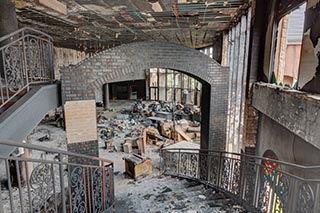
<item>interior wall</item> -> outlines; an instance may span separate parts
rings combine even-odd
[[[201,145],[206,146],[210,149],[221,150],[225,150],[228,94],[228,88],[229,70],[227,67],[223,67],[215,61],[197,50],[175,44],[160,42],[136,42],[115,47],[102,52],[90,58],[84,60],[75,66],[71,66],[64,68],[61,82],[63,102],[77,100],[90,100],[95,99],[95,90],[102,88],[103,84],[115,82],[126,79],[131,73],[140,73],[145,75],[145,70],[155,67],[162,67],[181,71],[196,79],[202,83],[203,88],[208,88],[207,95],[202,97],[207,97],[206,106],[202,101],[202,106],[207,109],[209,113],[203,114],[201,120],[208,119],[208,126],[209,131],[203,131],[206,129],[201,127]]]
[[[55,79],[60,80],[61,74],[61,69],[65,66],[74,65],[78,63],[84,59],[88,57],[88,55],[83,52],[71,49],[66,48],[54,47],[54,67]]]
[[[320,165],[320,150],[315,147],[301,138],[297,136],[281,125],[267,116],[261,113],[259,123],[259,129],[264,131],[258,131],[257,154],[261,156],[268,150],[271,150],[278,156],[279,160],[298,164],[311,166],[312,165]]]
[[[260,112],[259,113],[259,121],[258,125],[256,150],[257,155],[262,156],[266,150],[271,150],[280,158],[278,160],[305,165],[320,165],[320,150],[309,142],[306,141],[288,129],[266,115]],[[271,50],[275,44],[275,40],[272,40],[274,34],[273,23],[275,19],[273,18],[275,9],[272,9],[272,11],[268,16],[268,28],[265,34],[264,51],[264,60],[262,69],[258,69],[258,72],[252,72],[249,80],[254,81],[259,79],[259,73],[263,73],[265,78],[259,80],[263,80],[269,82],[272,75],[272,63],[270,63],[274,53]],[[312,48],[312,44],[309,37],[305,34],[304,36],[301,63],[300,69],[299,84],[301,87],[301,83],[306,82],[306,76],[310,74],[310,66],[313,66],[309,56],[314,53],[314,48]],[[272,110],[269,106],[267,110],[272,114],[274,110],[281,111],[285,113],[289,113],[286,109],[282,108],[279,101],[278,104],[274,104]],[[308,104],[305,100],[303,103],[293,108],[298,109],[303,112],[306,112]],[[266,95],[264,102],[270,105],[270,99],[273,98]],[[307,116],[306,119],[306,124],[310,124],[312,123]],[[317,123],[313,122],[313,126],[310,128],[316,128]],[[286,115],[282,113],[283,119],[286,119]],[[287,107],[295,104],[292,103],[288,103]],[[271,8],[275,8],[274,0]],[[309,42],[306,42],[306,38],[308,38]],[[315,1],[307,1],[311,2],[315,3]],[[309,4],[306,8],[310,8]],[[313,76],[315,72],[315,68],[314,71]]]
[[[4,36],[17,30],[18,28],[18,23],[16,17],[16,13],[14,1],[10,0],[1,0],[0,7],[0,37]]]

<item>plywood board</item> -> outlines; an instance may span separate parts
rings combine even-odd
[[[86,142],[89,141],[97,140],[97,134],[96,113],[96,109],[95,100],[86,100],[82,101],[69,101],[64,105],[65,117],[66,126],[67,140],[68,143]]]

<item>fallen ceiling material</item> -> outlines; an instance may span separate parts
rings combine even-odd
[[[237,14],[248,8],[248,0],[164,0],[95,0],[91,1],[83,0],[68,1],[64,0],[59,1],[55,0],[42,0],[38,1],[32,0],[20,0],[16,2],[18,19],[21,26],[27,26],[39,29],[53,36],[57,46],[61,46],[89,51],[97,51],[114,46],[135,41],[163,41],[176,43],[195,48],[205,47],[213,44],[217,36],[221,35],[221,32],[229,27],[231,22]]]

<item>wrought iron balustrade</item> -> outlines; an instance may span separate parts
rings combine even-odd
[[[0,107],[4,106],[7,103],[23,90],[29,90],[31,84],[49,82],[54,79],[53,68],[53,45],[52,38],[48,35],[42,32],[29,28],[22,28],[12,33],[0,38],[0,103]]]
[[[320,166],[303,166],[251,155],[223,152],[208,150],[184,149],[163,149],[161,152],[161,163],[160,168],[164,174],[197,180],[203,183],[217,188],[231,195],[252,212],[272,213],[270,212],[289,213],[320,213]]]
[[[1,162],[0,176],[2,185],[1,190],[0,212],[10,212],[14,213],[21,212],[84,212],[104,212],[112,208],[114,201],[113,162],[104,159],[72,153],[64,151],[38,146],[7,141],[1,141],[0,144],[18,147],[18,152],[25,153],[21,156],[0,156]]]

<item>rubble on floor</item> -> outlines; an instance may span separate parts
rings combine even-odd
[[[99,140],[105,144],[105,148],[109,150],[109,152],[122,151],[127,153],[146,154],[146,144],[152,144],[157,146],[160,148],[182,141],[199,142],[201,137],[200,130],[200,108],[191,104],[184,105],[178,104],[174,106],[174,111],[172,108],[172,104],[161,101],[145,102],[139,100],[135,102],[127,102],[124,108],[110,108],[106,110],[100,109],[97,118],[97,123]]]
[[[142,181],[132,182],[128,182],[126,190],[118,191],[115,204],[114,212],[143,212],[166,213],[170,212],[203,213],[212,213],[216,212],[227,213],[233,213],[247,212],[243,207],[239,205],[230,197],[223,193],[201,184],[197,182],[190,181],[183,179],[174,178],[167,176],[149,176]]]
[[[114,212],[187,212],[191,213],[196,212],[245,212],[243,208],[235,203],[233,200],[222,193],[197,183],[175,178],[161,176],[159,170],[159,164],[160,160],[159,149],[163,147],[167,149],[174,148],[191,148],[198,149],[201,145],[196,142],[189,142],[185,140],[190,133],[200,133],[200,128],[198,123],[189,121],[185,119],[180,119],[174,124],[180,128],[177,132],[173,130],[173,122],[166,120],[162,123],[157,128],[153,125],[147,126],[144,121],[149,115],[149,111],[144,112],[140,105],[133,104],[141,113],[135,114],[128,102],[114,104],[119,106],[115,109],[104,111],[100,110],[98,118],[99,150],[99,156],[114,161],[114,172],[115,194],[116,200]],[[67,149],[66,134],[64,130],[44,123],[37,127],[31,135],[31,143],[38,145],[65,150]],[[132,173],[135,180],[127,175],[126,166],[126,159],[135,154],[141,152],[141,149],[145,153],[142,160],[138,162],[132,162],[136,165],[142,166]],[[160,103],[151,102],[152,108],[163,109],[168,109],[167,105],[163,108],[159,107]],[[17,188],[13,188],[14,201],[19,199]],[[45,158],[54,158],[49,152]],[[33,157],[41,153],[33,152]],[[162,116],[169,116],[165,113],[159,114]],[[124,109],[118,107],[128,106]],[[173,137],[176,137],[176,144]],[[178,132],[182,130],[184,134]],[[3,191],[7,190],[2,187]],[[139,178],[143,175],[143,179]]]

